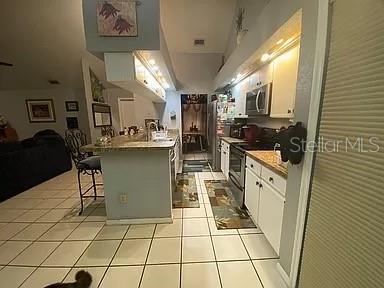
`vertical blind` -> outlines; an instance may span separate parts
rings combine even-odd
[[[301,264],[298,286],[302,288],[363,288],[384,287],[384,0],[337,0],[332,3],[330,13],[329,48],[326,65],[318,134],[320,143],[315,159]]]

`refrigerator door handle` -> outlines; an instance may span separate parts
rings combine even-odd
[[[260,91],[259,89],[256,97],[256,106],[257,112],[260,112],[259,105],[259,98],[261,93],[261,89]]]

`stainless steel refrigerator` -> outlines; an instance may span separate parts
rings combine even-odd
[[[207,119],[208,135],[207,139],[208,143],[208,159],[213,171],[221,171],[221,146],[220,148],[221,141],[220,136],[229,136],[229,132],[231,121],[232,120],[227,118],[227,112],[229,105],[225,102],[219,102],[219,100],[215,100],[208,104],[208,114]]]
[[[208,114],[207,119],[208,135],[207,139],[208,145],[208,160],[214,172],[215,171],[220,171],[221,159],[220,140],[217,134],[218,120],[218,113],[217,108],[218,104],[218,100],[214,100],[208,104]]]

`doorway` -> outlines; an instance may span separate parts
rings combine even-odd
[[[134,98],[119,98],[118,102],[120,119],[120,131],[124,131],[124,127],[129,127],[135,125],[136,122],[135,113]]]
[[[185,160],[206,160],[206,154],[207,132],[207,94],[181,94],[182,134],[183,153],[186,154]]]

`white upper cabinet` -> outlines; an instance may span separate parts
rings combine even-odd
[[[258,87],[260,80],[259,82],[260,77],[259,72],[258,70],[257,72],[255,72],[249,76],[249,86],[250,90],[256,89]]]
[[[273,81],[273,64],[271,63],[268,64],[263,66],[259,71],[259,86],[262,86],[267,84]]]
[[[247,77],[236,85],[234,87],[232,93],[235,98],[235,116],[238,117],[246,117],[246,93],[249,92],[249,81],[250,81],[249,77]]]
[[[270,118],[294,118],[294,113],[298,67],[300,46],[298,46],[277,57],[273,62],[273,73],[272,96]]]
[[[272,82],[273,78],[273,64],[269,63],[260,68],[260,69],[249,76],[249,90],[257,89],[258,88],[271,82]]]

